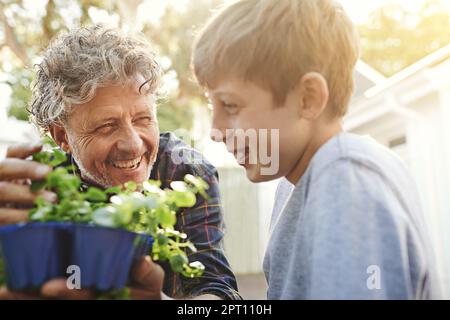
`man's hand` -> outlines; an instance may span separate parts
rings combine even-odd
[[[131,299],[146,300],[170,299],[162,291],[164,276],[164,272],[162,267],[152,261],[149,256],[145,256],[133,266],[132,273],[133,286],[130,287],[130,291]],[[57,278],[49,281],[42,286],[40,290],[40,294],[35,295],[18,292],[13,292],[9,291],[5,288],[0,288],[0,299],[75,299],[82,300],[95,299],[95,294],[93,291],[84,289],[69,289],[65,278]]]
[[[35,199],[39,196],[41,196],[48,201],[52,202],[56,201],[56,194],[46,191],[36,193],[32,193],[29,188],[31,181],[39,181],[44,179],[52,171],[51,167],[44,165],[25,159],[34,153],[40,151],[42,146],[34,146],[16,145],[8,148],[7,154],[5,159],[0,161],[0,225],[11,224],[28,220],[28,214],[29,208],[33,207]]]

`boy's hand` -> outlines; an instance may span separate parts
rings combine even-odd
[[[162,291],[164,276],[164,272],[162,267],[152,261],[149,256],[145,256],[133,267],[132,273],[132,277],[134,285],[130,288],[130,298],[141,300],[152,300],[169,299]],[[65,278],[51,279],[40,288],[40,295],[34,295],[9,291],[5,288],[0,288],[0,299],[69,299],[82,300],[95,299],[95,294],[93,291],[84,289],[69,289]]]
[[[6,158],[0,161],[0,225],[11,224],[28,220],[28,209],[34,206],[34,202],[37,197],[41,196],[48,201],[52,202],[56,201],[56,194],[46,191],[36,193],[32,193],[29,188],[31,181],[39,181],[44,179],[51,171],[51,167],[32,161],[25,159],[34,153],[41,151],[42,145],[31,146],[19,145],[8,147]]]

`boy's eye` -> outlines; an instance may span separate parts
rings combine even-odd
[[[233,104],[223,103],[223,106],[226,112],[230,114],[236,114],[238,111],[238,106],[235,104]]]

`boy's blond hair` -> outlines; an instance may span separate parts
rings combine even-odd
[[[327,81],[329,89],[329,100],[328,107],[331,117],[340,117],[344,115],[353,90],[353,70],[359,54],[357,37],[354,26],[340,5],[332,0],[240,0],[221,8],[210,20],[198,36],[194,45],[192,63],[193,72],[201,85],[213,89],[218,81],[230,76],[254,82],[266,89],[272,90],[276,105],[282,105],[287,95],[298,83],[303,75],[312,70],[321,73]]]

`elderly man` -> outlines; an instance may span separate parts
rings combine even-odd
[[[30,109],[32,119],[44,132],[48,132],[76,166],[84,186],[93,185],[104,188],[122,184],[128,181],[142,182],[150,178],[160,180],[163,187],[168,187],[172,180],[182,180],[186,173],[201,177],[211,186],[208,190],[210,200],[198,199],[195,207],[177,212],[177,229],[186,233],[199,251],[189,258],[202,262],[205,266],[203,277],[188,279],[173,273],[167,265],[153,263],[147,256],[133,270],[134,282],[138,284],[131,289],[132,297],[144,299],[185,298],[207,298],[238,299],[236,281],[223,252],[223,219],[220,207],[217,174],[215,168],[205,161],[193,163],[174,163],[172,155],[188,151],[198,161],[200,154],[169,133],[160,134],[155,109],[155,94],[160,81],[161,70],[148,43],[141,39],[123,35],[117,30],[98,25],[72,31],[55,39],[47,49],[39,66]],[[8,150],[7,158],[0,162],[0,225],[26,220],[27,209],[39,194],[54,202],[56,196],[50,192],[32,194],[25,182],[44,179],[51,169],[26,159],[29,155],[39,150],[40,146],[23,147],[15,146]],[[43,285],[40,295],[46,297],[77,298],[90,298],[94,295],[88,291],[67,289],[64,279],[54,279]],[[0,298],[17,298],[28,297],[21,293],[8,292],[4,287],[0,292]]]

